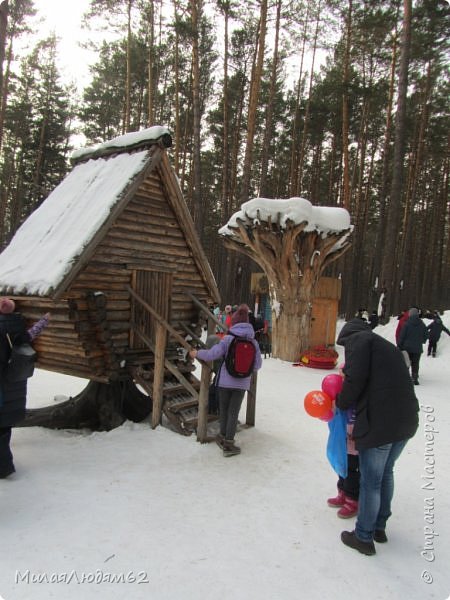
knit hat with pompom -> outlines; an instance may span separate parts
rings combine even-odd
[[[0,299],[0,313],[3,314],[9,314],[15,311],[15,304],[13,300],[12,300],[8,298],[4,297]]]
[[[233,314],[232,317],[232,325],[234,325],[238,323],[248,323],[249,321],[249,307],[245,304],[241,304]]]

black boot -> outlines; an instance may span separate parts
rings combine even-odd
[[[4,479],[13,474],[14,472],[15,474],[15,470],[14,466],[10,466],[12,467],[8,467],[5,471],[0,471],[0,479]]]
[[[373,541],[367,542],[362,541],[357,538],[355,532],[343,531],[341,534],[341,539],[344,544],[356,550],[365,555],[370,556],[376,554],[376,550]]]
[[[385,530],[376,530],[374,531],[374,535],[373,537],[375,542],[380,543],[385,543],[389,540],[388,539],[386,535]]]

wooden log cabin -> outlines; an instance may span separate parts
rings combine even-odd
[[[34,342],[38,357],[37,367],[107,384],[127,375],[144,385],[153,399],[153,409],[157,395],[159,407],[170,404],[163,391],[165,383],[176,390],[181,386],[195,394],[189,373],[194,367],[180,358],[180,346],[186,348],[186,331],[200,332],[203,317],[197,303],[208,306],[220,299],[215,280],[197,235],[175,173],[170,165],[167,153],[172,141],[168,130],[162,127],[152,127],[143,131],[127,134],[95,147],[80,150],[72,156],[73,169],[40,206],[22,225],[0,257],[0,293],[14,299],[18,309],[31,324],[47,312],[51,313],[50,325]],[[173,422],[182,430],[189,429],[179,413]],[[181,394],[181,404],[195,406],[195,399]],[[160,409],[154,417],[154,427],[160,421]]]

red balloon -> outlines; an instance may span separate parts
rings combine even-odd
[[[320,417],[320,421],[321,420],[325,422],[328,422],[332,420],[334,416],[334,412],[331,408],[330,410]]]
[[[338,374],[330,374],[323,378],[322,385],[322,390],[330,396],[334,400],[337,394],[342,390],[343,384],[343,377]]]
[[[310,416],[320,418],[328,413],[332,408],[332,400],[330,396],[326,393],[321,390],[313,390],[306,394],[304,401],[304,407],[306,411]]]

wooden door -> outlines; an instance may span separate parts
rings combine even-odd
[[[132,289],[141,297],[162,317],[170,323],[171,313],[172,279],[172,274],[167,272],[154,271],[148,270],[138,270],[133,271],[132,282]],[[138,301],[132,298],[131,313],[132,321],[137,324],[135,325],[154,342],[155,340],[156,323],[154,317],[146,310],[142,307]],[[131,335],[130,346],[133,349],[145,348],[145,344],[140,337],[132,331]]]
[[[334,300],[326,298],[315,298],[313,302],[311,321],[310,340],[310,346],[325,345],[334,345],[336,333],[337,305],[337,300]]]

